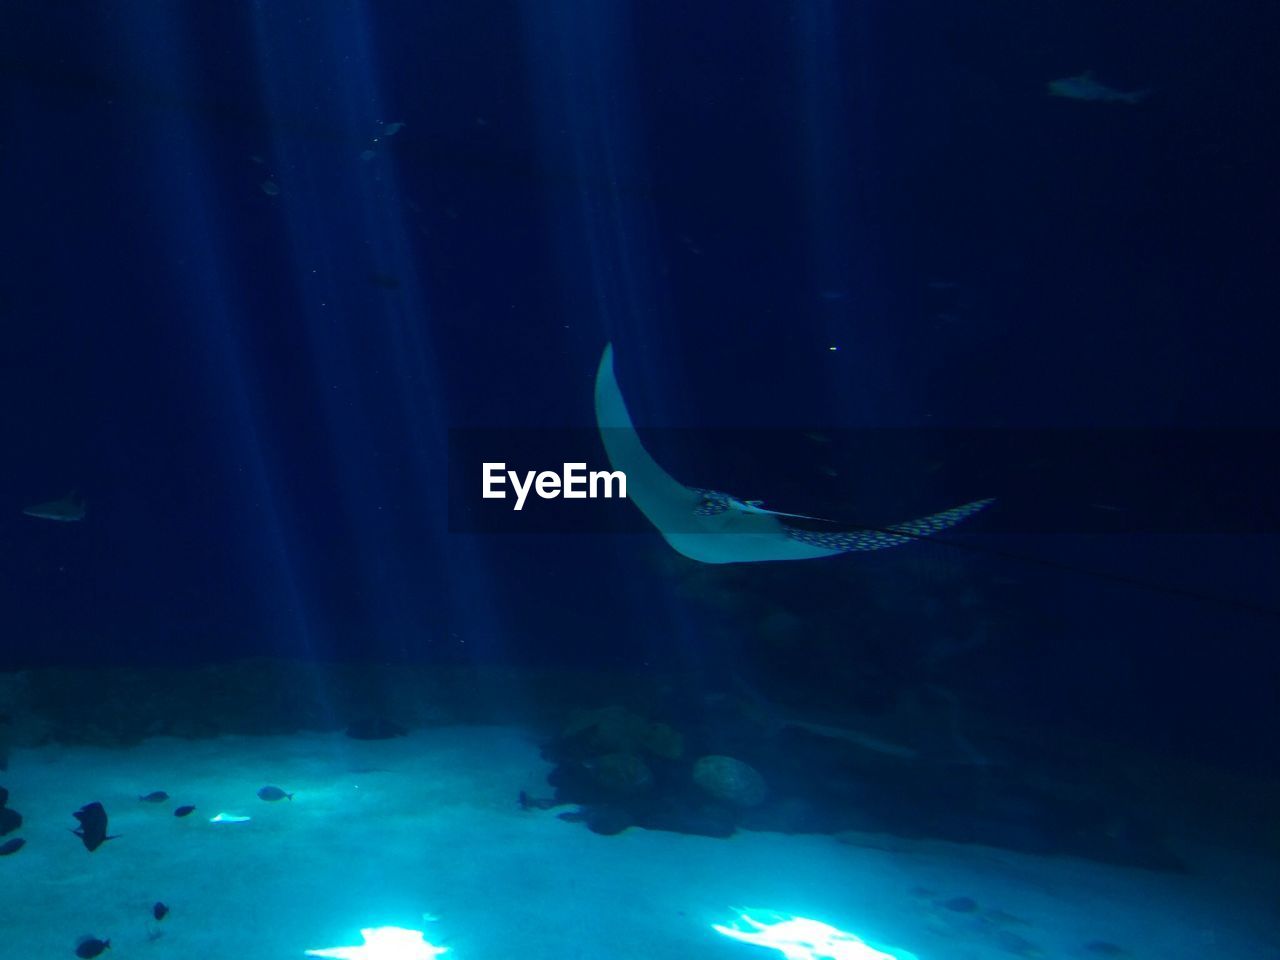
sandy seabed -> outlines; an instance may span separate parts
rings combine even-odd
[[[521,811],[515,799],[520,788],[545,796],[547,770],[532,733],[509,727],[442,727],[390,741],[364,742],[329,734],[188,741],[156,739],[128,749],[46,747],[16,751],[0,780],[24,820],[25,847],[0,861],[0,956],[7,960],[70,958],[81,935],[111,939],[110,960],[279,960],[302,957],[307,949],[358,944],[361,927],[393,925],[422,929],[455,960],[743,960],[781,958],[780,953],[720,937],[710,924],[732,921],[734,907],[745,906],[812,917],[926,960],[977,958],[1264,958],[1280,956],[1280,902],[1274,865],[1199,850],[1189,874],[1166,874],[961,845],[741,832],[728,841],[631,829],[616,837],[600,837],[547,811]],[[115,838],[90,854],[73,834],[73,811],[94,800],[104,803]],[[295,793],[292,800],[264,803],[255,792],[270,783]],[[141,803],[137,797],[157,789],[172,795],[164,804]],[[252,818],[244,823],[210,823],[219,811]],[[172,908],[163,923],[150,918],[156,900]],[[957,911],[946,903],[967,897],[977,909]],[[198,809],[184,820],[171,813],[186,802]]]

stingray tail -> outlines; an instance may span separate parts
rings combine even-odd
[[[954,526],[985,508],[994,502],[994,498],[984,498],[924,517],[891,526],[885,529],[890,533],[904,535],[906,539],[918,539],[931,536]]]
[[[965,504],[931,515],[882,528],[872,528],[835,532],[820,532],[788,527],[785,532],[789,538],[835,553],[860,552],[885,549],[928,538],[954,526],[993,503],[995,498],[987,498]]]

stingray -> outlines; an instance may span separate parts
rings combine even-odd
[[[993,499],[978,500],[931,515],[878,529],[810,530],[788,523],[788,519],[820,520],[816,518],[765,509],[759,501],[745,501],[716,490],[686,486],[667,473],[648,453],[637,434],[616,379],[611,344],[606,346],[596,374],[595,405],[597,424],[610,464],[627,476],[627,495],[675,551],[695,561],[716,564],[811,559],[894,547],[931,536],[956,525],[989,505]]]

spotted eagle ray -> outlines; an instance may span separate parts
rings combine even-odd
[[[612,344],[606,345],[595,378],[595,409],[598,428],[611,466],[626,473],[628,496],[674,550],[688,558],[705,563],[733,563],[809,559],[882,549],[912,542],[950,528],[992,503],[991,499],[978,500],[936,514],[878,529],[812,531],[786,523],[786,518],[818,519],[765,509],[758,501],[743,501],[723,492],[686,486],[672,477],[653,459],[640,441],[620,390],[614,370]]]

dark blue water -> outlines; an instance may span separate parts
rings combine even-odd
[[[550,4],[269,4],[264,7],[7,8],[0,36],[3,118],[0,397],[0,665],[200,663],[255,655],[577,665],[785,677],[783,697],[874,706],[915,683],[940,683],[1016,722],[1056,722],[1175,753],[1274,766],[1277,531],[1129,529],[1122,536],[1054,527],[942,545],[804,564],[708,570],[674,558],[656,536],[469,535],[448,527],[448,430],[592,427],[591,375],[608,339],[637,421],[655,427],[1045,429],[1277,427],[1274,265],[1277,261],[1274,14],[1260,4],[1013,4]],[[789,510],[924,514],[973,496],[1018,494],[1016,479],[989,492],[921,482],[898,504],[891,466],[871,462],[798,478],[788,458],[767,449],[703,482]],[[1114,87],[1153,91],[1139,107],[1049,98],[1046,81],[1091,69]],[[20,516],[21,508],[75,488],[89,503],[84,522],[60,524]],[[1084,496],[1056,489],[1042,516],[1079,515]],[[655,433],[662,457],[696,465],[698,453]],[[879,503],[852,503],[854,486],[881,490]],[[759,626],[786,615],[785,643]],[[938,645],[972,652],[931,660]],[[1222,474],[1221,489],[1258,480]]]

